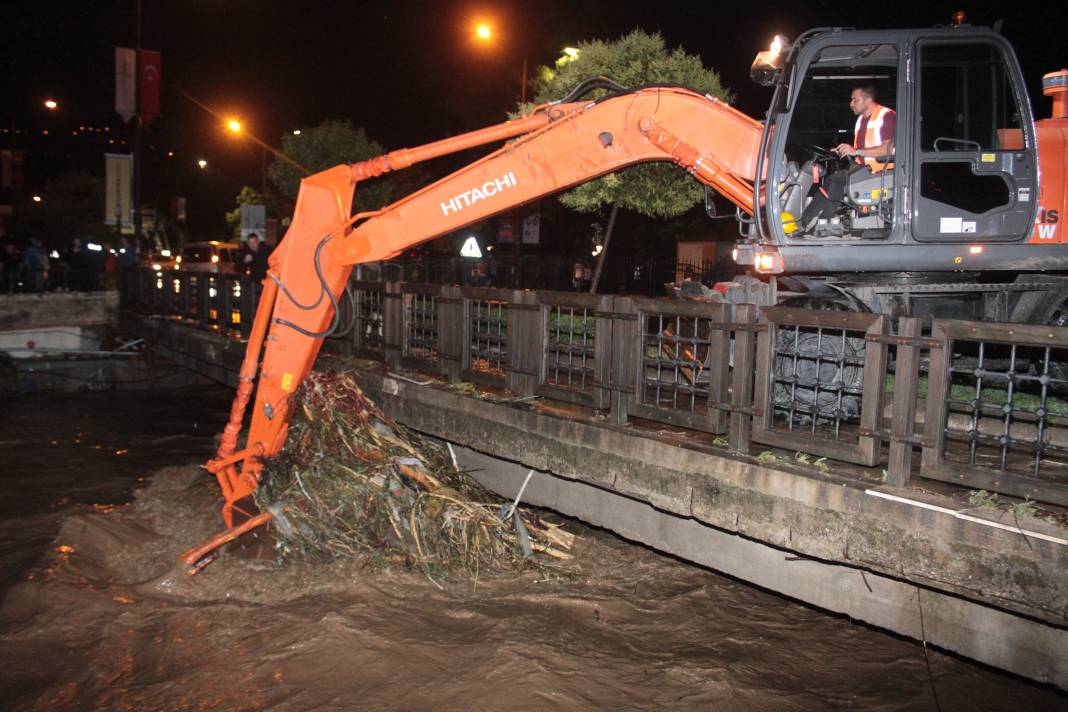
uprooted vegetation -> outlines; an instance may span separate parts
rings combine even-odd
[[[255,495],[259,508],[273,513],[279,557],[301,555],[324,559],[365,556],[377,564],[401,563],[425,571],[428,575],[476,577],[483,573],[520,570],[527,567],[552,568],[555,561],[567,559],[574,537],[553,523],[496,497],[455,466],[448,451],[389,419],[364,394],[350,374],[311,373],[296,395],[297,403],[285,451],[265,463],[262,484]]]

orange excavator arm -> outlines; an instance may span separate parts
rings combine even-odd
[[[522,118],[418,148],[398,151],[360,163],[332,168],[302,180],[291,227],[273,255],[242,367],[237,395],[217,456],[207,466],[218,478],[225,500],[223,512],[228,527],[255,514],[249,497],[259,483],[261,459],[278,453],[284,445],[292,409],[291,396],[312,367],[324,339],[337,325],[337,304],[355,264],[391,258],[407,248],[514,207],[632,165],[654,161],[672,161],[749,213],[753,211],[755,172],[762,124],[719,101],[681,87],[646,87],[593,102],[547,105]],[[480,160],[377,212],[351,214],[357,182],[440,155],[510,138],[516,139]],[[254,388],[253,414],[245,449],[237,450],[238,434]]]

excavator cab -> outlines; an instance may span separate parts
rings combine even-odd
[[[766,273],[795,273],[985,270],[1000,268],[1009,247],[1028,240],[1035,220],[1038,178],[1035,129],[1020,67],[1007,40],[990,29],[965,25],[917,30],[868,31],[820,29],[807,32],[784,51],[760,53],[750,72],[754,79],[775,89],[765,128],[761,160],[766,179],[749,237],[739,244],[738,262]],[[829,150],[842,143],[853,145],[857,119],[849,108],[851,90],[861,86],[873,89],[879,104],[897,111],[893,154],[862,164],[840,159]]]

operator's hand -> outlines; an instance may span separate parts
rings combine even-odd
[[[857,155],[857,149],[850,144],[842,143],[830,150],[840,157],[853,156]]]

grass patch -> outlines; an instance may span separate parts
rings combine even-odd
[[[1008,402],[1008,389],[990,387],[985,384],[981,392],[981,404],[993,406],[1002,406]],[[1013,394],[1013,405],[1015,409],[1035,411],[1042,405],[1040,396],[1032,393],[1016,390]],[[963,384],[950,384],[950,400],[971,402],[975,397],[975,387]],[[1047,394],[1046,407],[1051,415],[1068,416],[1068,401]],[[922,374],[917,383],[917,398],[927,399],[929,378]],[[887,394],[893,394],[895,386],[895,376],[889,373],[886,377],[885,386]]]

